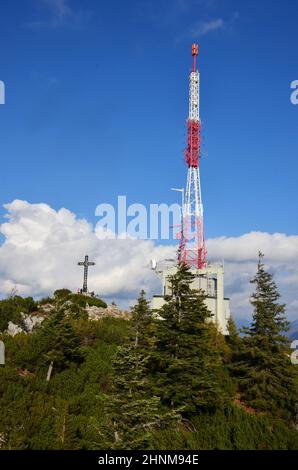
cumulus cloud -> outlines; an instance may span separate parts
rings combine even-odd
[[[128,305],[133,302],[142,288],[150,295],[161,292],[160,281],[150,269],[150,259],[154,258],[160,260],[175,256],[175,246],[160,245],[148,240],[120,239],[99,239],[93,226],[87,221],[78,217],[66,208],[55,210],[46,204],[31,204],[25,201],[15,200],[4,206],[7,211],[6,220],[0,227],[4,240],[0,248],[0,295],[7,296],[15,286],[20,294],[38,297],[48,295],[58,288],[65,287],[75,291],[82,283],[82,268],[76,265],[87,254],[97,264],[90,269],[89,288],[109,300],[115,299],[120,305]],[[298,236],[275,233],[251,232],[238,237],[220,237],[207,240],[207,245],[209,261],[225,260],[225,294],[231,298],[231,308],[235,317],[248,318],[251,311],[249,300],[253,287],[249,282],[256,272],[258,250],[264,251],[266,266],[274,275],[282,296],[282,301],[287,303],[289,319],[298,318]]]
[[[257,256],[259,251],[264,252],[266,268],[273,274],[282,297],[281,301],[287,303],[287,310],[289,318],[298,318],[298,312],[297,303],[298,295],[298,235],[291,236],[280,233],[271,234],[262,232],[251,232],[238,237],[220,237],[208,240],[207,245],[210,260],[223,259],[225,264],[225,284],[226,294],[231,297],[232,311],[236,317],[247,317],[251,311],[248,301],[254,287],[249,282],[254,275],[256,271]]]
[[[142,287],[151,295],[153,290],[160,291],[159,281],[150,269],[150,258],[160,259],[171,256],[175,248],[164,246],[155,246],[153,242],[145,240],[122,240],[98,239],[95,229],[86,220],[77,218],[72,212],[63,208],[56,211],[46,204],[31,204],[25,201],[17,200],[4,206],[8,212],[6,216],[7,221],[1,225],[0,231],[6,239],[0,248],[0,294],[7,295],[15,286],[22,295],[44,296],[61,287],[66,287],[74,290],[82,285],[82,268],[77,266],[77,262],[83,260],[86,253],[97,265],[90,268],[89,283],[89,288],[104,297],[121,299],[134,300]]]

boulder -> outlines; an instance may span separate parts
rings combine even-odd
[[[89,320],[99,320],[104,317],[108,317],[119,318],[127,320],[131,319],[130,318],[130,313],[124,310],[119,309],[117,306],[112,305],[108,305],[107,308],[92,306],[88,306],[87,304],[86,309],[85,309],[88,315]]]
[[[13,337],[20,333],[24,332],[24,330],[19,326],[10,321],[9,320],[7,331],[8,334]]]

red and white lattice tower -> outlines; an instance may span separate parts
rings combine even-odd
[[[189,79],[189,114],[187,122],[187,147],[185,151],[185,158],[188,168],[186,190],[182,210],[182,220],[179,249],[178,254],[178,261],[186,264],[194,268],[201,269],[207,266],[205,242],[204,236],[203,207],[201,194],[200,175],[199,169],[200,163],[201,125],[199,107],[200,75],[196,66],[196,58],[198,55],[198,45],[192,44],[193,65],[193,69],[190,74]]]

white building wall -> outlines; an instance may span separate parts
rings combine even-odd
[[[212,321],[217,324],[219,331],[226,336],[228,333],[228,321],[230,317],[230,300],[224,297],[224,271],[222,265],[208,265],[207,267],[200,270],[195,270],[196,277],[191,286],[194,289],[200,289],[204,290],[207,296],[205,302],[212,315]],[[177,267],[171,267],[162,272],[163,295],[154,296],[151,303],[153,309],[159,310],[165,304],[164,295],[172,295],[168,278],[175,273]]]

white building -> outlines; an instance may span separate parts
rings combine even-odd
[[[230,317],[230,303],[229,298],[224,298],[224,269],[222,264],[216,264],[212,265],[209,265],[205,268],[198,270],[191,270],[196,276],[191,286],[194,289],[201,289],[206,292],[207,297],[205,301],[207,306],[211,313],[213,322],[217,324],[219,331],[226,336],[228,333],[228,321]],[[165,301],[164,296],[171,295],[171,289],[169,281],[169,276],[175,274],[177,268],[174,266],[168,266],[162,269],[155,268],[156,272],[162,277],[162,294],[153,296],[151,304],[152,308],[158,310],[164,305]]]

